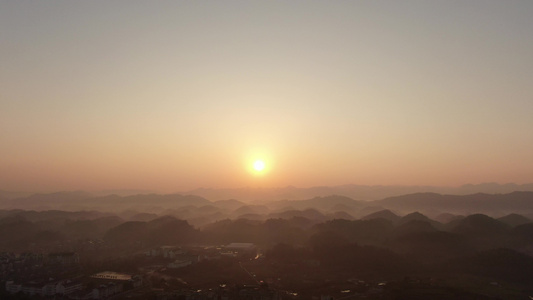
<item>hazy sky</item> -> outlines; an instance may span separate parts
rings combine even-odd
[[[533,1],[421,1],[12,1],[0,0],[0,189],[38,191],[136,188],[170,192],[205,187],[262,187],[354,184],[411,185],[455,185],[493,181],[524,183],[533,181]],[[249,170],[254,159],[265,159],[266,171],[260,177]]]

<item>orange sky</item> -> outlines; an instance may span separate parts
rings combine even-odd
[[[533,117],[533,58],[533,2],[479,1],[461,3],[408,1],[347,1],[189,2],[165,1],[140,3],[96,1],[76,2],[54,1],[1,1],[0,11],[0,190],[26,191],[144,189],[165,192],[184,191],[200,187],[261,187],[357,184],[380,185],[456,185],[486,182],[533,182]],[[260,177],[249,170],[254,159],[264,159],[268,169]]]

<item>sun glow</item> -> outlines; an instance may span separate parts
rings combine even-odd
[[[260,180],[264,183],[265,179],[272,171],[275,164],[275,160],[269,152],[263,149],[251,149],[245,157],[243,161],[243,166],[247,173],[252,176],[253,179],[250,179],[254,182],[253,184],[258,183],[255,181]]]
[[[260,172],[264,170],[265,169],[265,165],[264,161],[260,160],[256,160],[253,164],[253,167],[255,171]]]

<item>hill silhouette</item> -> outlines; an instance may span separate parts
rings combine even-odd
[[[506,233],[508,230],[508,226],[501,222],[495,219],[485,215],[481,214],[473,214],[475,215],[470,215],[465,218],[449,224],[451,231],[459,234],[473,236],[490,236],[502,234]]]
[[[399,222],[398,221],[402,218],[400,217],[389,210],[385,209],[368,215],[361,218],[363,220],[368,220],[381,218],[390,221],[393,223]]]
[[[498,218],[498,221],[513,227],[533,222],[532,220],[521,215],[514,213]]]
[[[168,244],[172,245],[194,241],[198,238],[197,232],[193,227],[189,225],[187,221],[177,219],[171,216],[164,216],[148,222],[134,221],[128,221],[110,229],[104,234],[104,240],[108,241],[116,245],[122,245],[126,247],[136,243],[141,243],[145,245],[163,245]]]

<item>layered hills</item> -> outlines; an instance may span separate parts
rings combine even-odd
[[[81,218],[91,218],[90,213],[110,213],[126,219],[134,218],[139,221],[148,221],[162,215],[171,215],[181,219],[185,219],[195,226],[201,226],[217,220],[245,218],[259,220],[275,218],[304,217],[320,221],[337,218],[350,219],[357,219],[378,214],[385,214],[384,209],[398,215],[404,215],[417,211],[437,221],[450,221],[464,215],[479,213],[498,218],[510,215],[501,221],[514,225],[523,224],[533,217],[533,192],[516,191],[508,194],[489,194],[479,193],[467,195],[447,195],[432,193],[417,193],[398,196],[372,201],[362,201],[339,195],[319,196],[301,200],[244,201],[233,199],[212,201],[199,196],[174,194],[145,194],[122,196],[117,195],[95,196],[82,192],[67,192],[47,194],[38,194],[12,199],[0,199],[0,217],[8,210],[32,210],[34,215],[28,218],[37,218],[40,211],[47,211],[47,214],[56,214],[56,219],[61,219],[65,211],[77,212]],[[522,219],[512,214],[519,214],[527,219]],[[392,218],[388,216],[381,216],[387,219]]]

